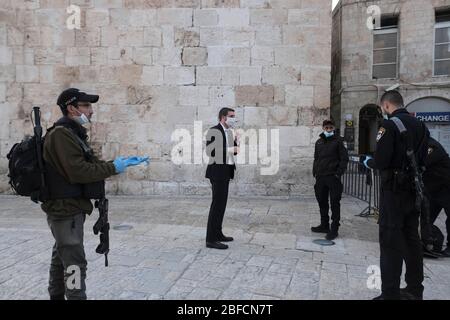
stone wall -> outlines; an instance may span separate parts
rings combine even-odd
[[[185,128],[193,133],[194,121],[203,121],[203,130],[216,123],[218,110],[224,106],[235,108],[242,128],[280,129],[280,167],[277,175],[265,176],[260,174],[261,165],[240,165],[231,192],[235,195],[299,195],[312,193],[311,165],[314,143],[320,131],[321,121],[329,115],[330,99],[331,5],[329,0],[1,0],[0,7],[0,192],[8,192],[6,155],[12,145],[32,130],[29,114],[33,105],[41,106],[44,127],[48,127],[61,115],[56,103],[57,95],[66,87],[74,87],[100,95],[99,103],[95,105],[93,123],[90,129],[91,142],[103,159],[112,159],[119,155],[148,154],[152,159],[151,166],[128,169],[127,174],[111,178],[108,183],[109,192],[119,194],[209,195],[210,187],[204,176],[206,166],[202,164],[176,165],[170,159],[175,142],[170,139],[174,130]],[[72,30],[66,28],[66,20],[72,15],[65,10],[71,4],[81,7],[81,28]]]

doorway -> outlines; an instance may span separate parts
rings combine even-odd
[[[361,109],[359,115],[359,121],[358,150],[359,154],[366,154],[373,155],[376,149],[376,136],[382,121],[382,115],[380,107],[374,104],[368,104]]]

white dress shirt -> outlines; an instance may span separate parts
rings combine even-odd
[[[226,139],[227,152],[226,156],[227,158],[226,160],[226,164],[230,164],[231,165],[235,164],[234,157],[234,137],[233,130],[229,128],[225,128],[225,127],[221,122],[220,124],[224,130]],[[232,140],[231,142],[228,140]]]

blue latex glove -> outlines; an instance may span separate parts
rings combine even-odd
[[[146,157],[141,157],[133,156],[135,157],[130,157],[125,159],[126,166],[133,166],[138,165],[144,162],[148,165],[150,160],[148,156]]]
[[[127,160],[124,157],[120,156],[113,161],[116,171],[116,173],[120,174],[121,173],[125,172],[125,170],[127,166],[125,161]]]
[[[363,162],[364,166],[369,169],[371,169],[368,165],[368,161],[372,159],[374,159],[370,156],[366,156],[366,158]]]

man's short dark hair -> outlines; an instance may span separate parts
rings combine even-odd
[[[322,126],[323,127],[329,125],[335,126],[334,121],[329,119],[325,120],[324,119]]]
[[[235,110],[231,108],[225,107],[223,108],[219,111],[219,116],[218,114],[219,121],[223,118],[221,117],[225,117],[227,116],[229,112],[234,112]]]
[[[386,91],[383,95],[380,100],[380,104],[382,104],[385,102],[389,102],[395,106],[400,107],[398,108],[404,107],[404,103],[402,95],[396,90],[392,90],[390,91]]]

